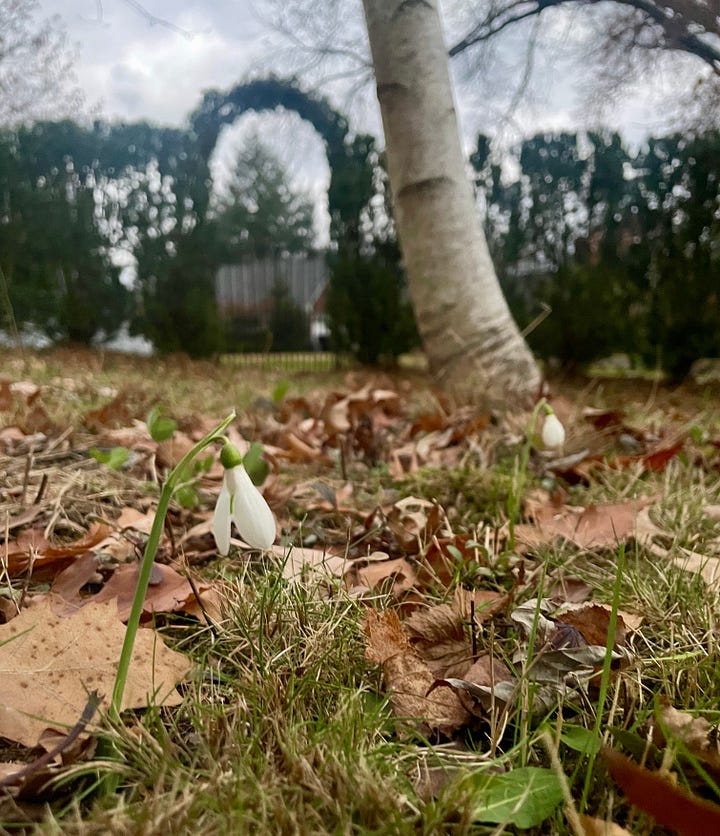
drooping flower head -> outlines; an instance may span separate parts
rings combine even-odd
[[[215,509],[212,529],[220,555],[227,555],[230,547],[231,523],[234,522],[242,539],[254,548],[267,549],[272,545],[276,532],[273,514],[262,495],[252,482],[242,462],[242,457],[237,449],[227,441],[221,450],[220,460],[224,467],[223,483]]]
[[[545,447],[551,449],[561,448],[564,444],[566,435],[565,430],[563,425],[549,406],[546,406],[546,410],[549,410],[545,417],[542,430],[542,441]]]

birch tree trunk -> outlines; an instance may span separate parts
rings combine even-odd
[[[389,176],[392,189],[397,228],[407,273],[409,290],[430,368],[440,386],[461,399],[497,406],[527,399],[539,390],[540,372],[509,311],[492,264],[462,150],[437,0],[363,0],[386,142]]]

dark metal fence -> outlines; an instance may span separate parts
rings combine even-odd
[[[353,361],[349,356],[321,351],[312,351],[308,352],[269,352],[261,353],[249,352],[235,353],[224,357],[224,363],[242,369],[255,369],[263,371],[302,372],[310,371],[315,372],[332,371],[352,367]]]

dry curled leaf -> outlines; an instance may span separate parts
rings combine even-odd
[[[381,663],[394,715],[398,718],[417,722],[426,731],[437,731],[449,735],[470,722],[470,716],[455,693],[449,689],[437,689],[429,693],[435,680],[428,666],[414,651],[408,638],[405,634],[396,613],[392,611],[368,611],[365,626],[367,638],[366,656],[371,661]]]
[[[720,774],[720,748],[714,732],[714,728],[707,719],[677,709],[670,705],[666,704],[658,708],[657,717],[658,723],[653,724],[653,741],[658,748],[663,748],[666,744],[668,737],[680,740],[690,755],[697,759],[716,774]]]
[[[403,627],[410,640],[414,651],[426,664],[436,678],[462,675],[472,662],[472,647],[465,634],[465,625],[461,614],[451,605],[439,605],[428,609],[418,610],[408,617],[404,623]]]
[[[449,676],[434,682],[432,688],[444,685],[454,689],[462,703],[469,713],[484,718],[494,705],[503,705],[514,691],[516,680],[507,667],[489,654],[482,654],[471,666],[460,679]]]
[[[588,645],[597,645],[606,646],[612,613],[608,608],[593,604],[580,608],[565,611],[556,616],[556,622],[571,626],[581,634]],[[615,648],[625,644],[627,631],[623,618],[618,614],[615,626]]]

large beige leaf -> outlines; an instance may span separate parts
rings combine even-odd
[[[332,554],[320,549],[307,548],[294,546],[288,550],[285,546],[274,545],[268,550],[283,561],[283,577],[290,581],[297,582],[303,580],[323,578],[342,578],[350,563],[343,555]]]
[[[51,601],[46,598],[39,604],[23,611],[7,624],[0,626],[0,735],[34,748],[46,728],[67,729],[77,722],[92,690],[99,693],[103,709],[108,707],[126,628],[118,619],[116,603],[90,604],[67,619],[53,614]],[[125,691],[122,709],[143,707],[150,701],[176,706],[181,700],[175,686],[191,667],[188,658],[166,647],[159,634],[142,628],[138,633]]]
[[[720,585],[720,558],[703,554],[683,547],[678,547],[678,554],[672,555],[670,550],[652,542],[648,547],[653,554],[667,560],[677,568],[690,574],[697,574],[701,576],[709,587],[715,589]]]
[[[687,572],[701,575],[709,587],[717,588],[720,583],[720,558],[706,555],[681,547],[680,552],[681,554],[673,559],[674,565]]]
[[[553,543],[557,539],[562,538],[582,549],[611,548],[631,538],[646,544],[657,534],[664,534],[650,519],[647,507],[652,501],[649,497],[616,503],[601,504],[584,508],[546,506],[534,509],[535,521],[531,524],[523,524],[515,526],[515,537],[518,542],[533,548]]]

